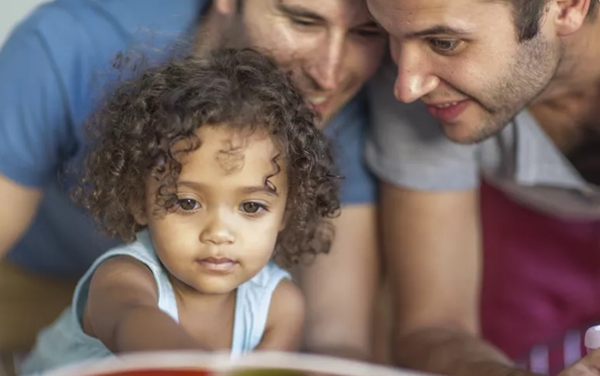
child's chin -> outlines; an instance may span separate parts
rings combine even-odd
[[[219,295],[228,294],[235,290],[238,286],[238,284],[232,282],[229,278],[221,276],[222,277],[217,277],[211,276],[210,280],[205,280],[200,283],[196,284],[194,287],[198,292],[209,295]]]

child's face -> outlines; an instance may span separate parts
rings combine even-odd
[[[214,294],[228,293],[257,274],[270,259],[279,233],[284,228],[284,215],[288,190],[287,177],[283,160],[277,160],[281,170],[278,174],[273,160],[279,151],[265,133],[258,131],[248,136],[231,130],[227,126],[205,127],[200,128],[197,132],[202,144],[199,148],[185,157],[177,188],[179,203],[176,211],[158,217],[154,213],[157,184],[152,178],[146,193],[146,211],[140,221],[148,225],[157,254],[169,272],[186,287],[190,287],[203,293]],[[269,180],[271,186],[276,188],[276,195],[265,189],[265,179],[274,174]]]

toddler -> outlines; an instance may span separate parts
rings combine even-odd
[[[153,68],[116,89],[89,123],[92,150],[86,159],[84,172],[74,196],[108,234],[122,238],[125,244],[102,255],[78,283],[71,306],[53,325],[43,331],[22,370],[26,375],[93,358],[102,358],[125,352],[178,349],[227,350],[234,356],[252,350],[297,350],[304,320],[304,302],[300,292],[283,269],[305,257],[327,252],[333,235],[328,220],[339,211],[338,188],[329,142],[314,124],[316,119],[288,77],[268,58],[254,51],[225,49],[203,57],[191,57]]]

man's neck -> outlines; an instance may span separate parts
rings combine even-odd
[[[236,9],[218,9],[214,2],[207,11],[198,27],[194,36],[194,54],[201,54],[206,53],[216,48],[225,46],[238,47],[232,43],[231,39],[241,39],[235,27],[240,27],[239,24],[238,14]]]
[[[545,102],[553,102],[565,97],[582,94],[595,89],[600,81],[600,20],[591,22],[587,21],[579,31],[563,39],[564,47],[563,57],[555,76],[549,85],[539,97],[534,101],[533,105],[541,104]]]

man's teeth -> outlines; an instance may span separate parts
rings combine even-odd
[[[321,97],[323,96],[315,97],[309,96],[308,99],[311,103],[315,105],[319,105],[326,102],[328,99],[328,97]]]
[[[435,107],[440,108],[448,108],[454,106],[455,106],[460,103],[458,102],[454,102],[450,103],[443,104],[437,105],[435,105]]]

